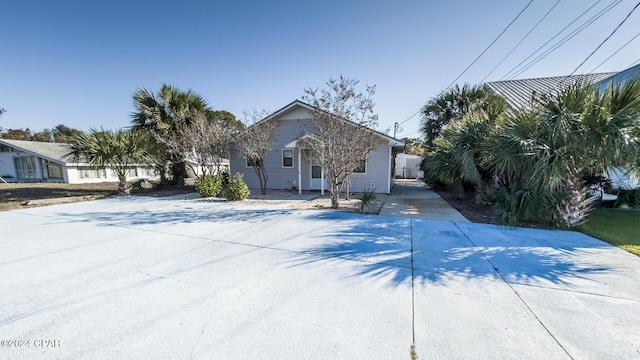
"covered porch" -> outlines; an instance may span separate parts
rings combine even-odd
[[[325,195],[326,181],[325,173],[321,165],[314,163],[311,149],[305,148],[300,140],[310,137],[309,135],[305,135],[285,145],[284,149],[292,149],[297,155],[297,174],[298,194],[302,194],[303,186],[303,166],[308,166],[310,171],[304,175],[309,176],[308,190],[320,190],[321,195]]]

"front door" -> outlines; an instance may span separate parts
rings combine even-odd
[[[315,190],[321,190],[322,182],[322,169],[320,165],[314,164],[312,161],[311,166],[311,170],[310,189]],[[326,188],[326,183],[325,185],[325,190]]]

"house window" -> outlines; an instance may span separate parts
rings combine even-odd
[[[63,177],[62,166],[59,164],[51,162],[47,160],[46,163],[46,167],[49,179],[63,179]]]
[[[35,157],[33,156],[28,156],[24,157],[18,157],[14,158],[14,163],[16,170],[16,177],[20,179],[32,179],[37,178],[37,173]]]
[[[78,170],[81,179],[103,178],[106,178],[106,170],[103,168],[79,167]]]
[[[150,167],[144,167],[140,169],[140,176],[147,177],[151,177],[156,176],[156,171],[154,168]]]
[[[254,161],[251,160],[247,158],[246,161],[246,167],[249,168],[253,167]],[[258,159],[257,161],[258,165],[260,163]]]
[[[293,150],[291,149],[283,149],[282,152],[282,166],[285,167],[293,167]]]
[[[138,171],[137,167],[127,167],[125,171],[125,175],[127,178],[134,177],[138,177]],[[118,174],[115,170],[111,170],[111,175],[112,177],[116,177],[119,175]]]
[[[360,160],[359,165],[354,169],[353,173],[367,174],[366,173],[366,160]]]

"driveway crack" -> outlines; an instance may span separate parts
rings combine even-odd
[[[412,336],[412,342],[410,348],[410,353],[411,359],[417,358],[417,353],[415,347],[415,273],[414,258],[413,235],[413,220],[414,219],[410,218],[410,253],[411,275],[411,306]]]
[[[490,259],[464,231],[460,228],[456,222],[452,222],[461,233],[473,246],[481,255],[492,267],[502,280],[513,292],[521,302],[533,316],[534,318],[545,330],[570,359],[574,359],[568,351],[545,325],[542,321],[533,310],[521,296],[518,292],[512,285],[510,282],[508,282],[504,276]]]

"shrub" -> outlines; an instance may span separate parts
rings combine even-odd
[[[492,208],[499,223],[503,225],[516,226],[520,225],[539,224],[550,226],[557,226],[560,222],[560,215],[557,210],[562,201],[567,195],[566,193],[531,189],[526,188],[519,183],[517,183],[508,188],[500,187],[486,191],[486,197],[492,204]]]
[[[196,180],[195,186],[196,190],[202,197],[213,197],[218,196],[221,192],[223,188],[223,175],[205,175]]]
[[[132,193],[145,193],[153,191],[157,189],[157,183],[149,181],[148,179],[140,179],[131,183],[132,191]]]
[[[636,207],[640,206],[640,189],[620,189],[617,195],[617,198],[614,205],[615,207],[625,204],[631,207]]]
[[[250,195],[250,191],[243,179],[243,175],[237,172],[232,179],[230,179],[228,184],[225,189],[226,197],[228,201],[233,201],[244,200]]]
[[[361,200],[360,209],[360,213],[364,212],[365,207],[369,210],[371,210],[372,205],[377,202],[377,198],[375,194],[375,188],[367,191],[366,187],[360,195],[359,198]]]

